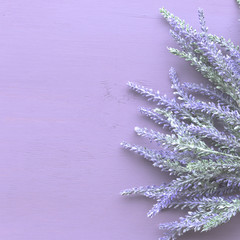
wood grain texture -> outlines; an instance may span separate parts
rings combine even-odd
[[[121,149],[119,143],[123,140],[136,143],[148,144],[133,133],[134,125],[155,127],[137,112],[137,107],[148,105],[143,99],[129,91],[126,85],[127,81],[133,81],[159,90],[164,94],[172,95],[168,75],[169,66],[174,66],[179,74],[181,81],[201,82],[205,80],[186,63],[167,52],[166,46],[176,46],[170,37],[167,24],[161,19],[158,9],[163,6],[197,27],[197,7],[204,8],[210,32],[230,38],[238,44],[240,28],[238,20],[240,12],[233,0],[180,0],[130,0],[113,1],[109,0],[98,1],[84,0],[22,0],[0,1],[0,122],[1,126],[0,143],[1,160],[0,187],[0,240],[93,240],[97,239],[108,240],[158,239],[161,234],[157,227],[160,222],[172,220],[185,212],[179,211],[167,211],[152,219],[147,219],[146,214],[153,202],[140,198],[124,198],[119,195],[120,190],[134,186],[159,184],[170,179],[167,175],[154,168],[143,160]],[[188,234],[182,238],[186,240],[239,239],[240,231],[238,227],[240,216],[236,216],[229,224],[205,234]]]

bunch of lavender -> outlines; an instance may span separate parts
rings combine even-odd
[[[141,108],[140,111],[156,123],[170,130],[169,135],[145,128],[135,127],[136,133],[160,144],[159,150],[154,150],[124,142],[120,143],[123,147],[140,155],[152,162],[153,165],[177,177],[169,183],[128,189],[121,192],[122,195],[139,194],[157,201],[147,215],[152,217],[164,209],[172,207],[190,208],[188,214],[177,221],[161,224],[159,228],[167,230],[161,240],[169,240],[174,239],[188,231],[207,231],[229,221],[231,217],[240,211],[240,195],[238,195],[240,188],[240,49],[231,41],[208,33],[203,12],[200,8],[198,13],[201,29],[200,33],[178,18],[163,8],[159,10],[171,27],[170,33],[179,45],[179,49],[169,48],[170,52],[188,61],[206,78],[211,82],[207,86],[189,83],[181,84],[174,69],[170,69],[169,74],[176,99],[170,99],[160,95],[159,91],[154,91],[131,82],[127,83],[130,88],[157,104],[155,109]],[[199,95],[204,96],[206,101],[200,100]]]

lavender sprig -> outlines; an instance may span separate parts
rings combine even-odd
[[[240,125],[240,48],[231,41],[208,33],[203,10],[199,9],[198,14],[201,31],[195,30],[184,21],[162,8],[160,11],[171,27],[170,33],[181,49],[169,48],[170,52],[188,61],[211,83],[207,86],[190,83],[180,83],[179,78],[175,70],[170,67],[169,74],[172,85],[173,92],[176,97],[172,99],[163,96],[157,91],[129,82],[127,86],[158,105],[153,109],[142,107],[140,112],[164,128],[168,129],[170,133],[165,134],[161,132],[145,128],[134,127],[137,134],[157,143],[159,149],[152,149],[124,142],[120,143],[124,148],[136,153],[151,162],[153,166],[167,172],[176,177],[170,182],[152,186],[128,188],[120,193],[124,195],[138,194],[157,201],[147,214],[148,218],[154,216],[166,208],[174,207],[188,208],[192,210],[185,216],[174,222],[161,224],[159,228],[167,230],[161,240],[173,240],[189,231],[207,231],[229,221],[240,209]],[[198,95],[206,99],[201,100]]]

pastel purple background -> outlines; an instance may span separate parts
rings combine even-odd
[[[157,184],[170,180],[167,174],[161,172],[139,157],[121,149],[120,142],[124,140],[134,143],[148,144],[146,140],[141,139],[134,134],[133,129],[135,125],[142,126],[155,127],[151,122],[142,116],[137,110],[139,106],[148,106],[144,99],[128,90],[125,82],[132,81],[160,90],[164,94],[172,96],[168,75],[169,66],[175,67],[182,81],[203,82],[203,78],[186,63],[167,52],[166,46],[175,46],[169,34],[169,28],[160,16],[158,9],[163,6],[197,28],[197,7],[204,8],[210,31],[239,42],[239,22],[240,12],[234,0],[124,0],[118,1],[106,0],[102,1],[80,0],[1,0],[0,5],[0,117],[1,128],[0,141],[1,162],[0,185],[0,239],[7,240],[93,240],[97,239],[112,240],[154,240],[161,236],[162,232],[158,230],[158,223],[173,220],[186,212],[178,210],[165,211],[151,220],[145,216],[154,202],[137,197],[129,198],[120,197],[119,192],[123,189],[134,186]],[[186,240],[239,239],[239,228],[240,216],[236,216],[230,223],[208,233],[202,234],[187,234],[181,238]]]

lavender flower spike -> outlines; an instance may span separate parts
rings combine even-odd
[[[239,194],[240,188],[240,49],[231,41],[208,33],[203,10],[199,9],[198,14],[201,31],[197,31],[163,8],[160,11],[171,27],[170,33],[181,49],[169,48],[170,52],[183,58],[196,68],[210,82],[207,86],[189,83],[181,83],[174,68],[170,68],[169,73],[173,91],[176,97],[171,100],[157,91],[129,82],[128,87],[157,104],[155,108],[140,108],[140,112],[168,131],[167,133],[140,127],[134,129],[137,135],[148,138],[152,142],[157,142],[157,149],[150,149],[142,146],[121,142],[122,147],[136,153],[151,162],[153,166],[167,172],[175,177],[171,182],[157,185],[130,188],[121,192],[122,196],[136,194],[155,200],[155,204],[146,216],[153,217],[164,209],[174,207],[188,208],[190,210],[186,216],[181,218],[177,221],[161,224],[159,228],[167,231],[159,240],[173,240],[189,231],[208,231],[228,221],[240,211],[240,198]]]

